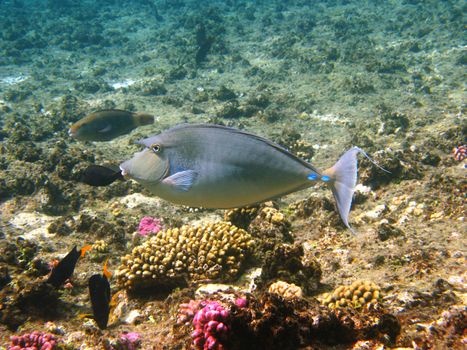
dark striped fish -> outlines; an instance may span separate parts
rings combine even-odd
[[[72,125],[68,130],[69,135],[78,140],[87,141],[108,141],[120,136],[128,133],[137,127],[154,123],[154,116],[146,113],[137,113],[123,110],[113,109],[108,110],[101,110],[90,114]]]

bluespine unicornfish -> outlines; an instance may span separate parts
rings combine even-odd
[[[52,285],[57,288],[64,284],[72,275],[74,271],[76,264],[80,257],[84,257],[85,253],[92,248],[89,244],[78,250],[76,246],[62,259],[54,266],[46,282]]]
[[[108,141],[120,136],[128,133],[137,127],[154,123],[154,116],[146,113],[139,113],[115,109],[110,109],[108,110],[101,110],[90,114],[73,124],[68,131],[69,135],[78,140],[85,141]]]
[[[329,169],[322,171],[292,154],[282,147],[264,138],[236,129],[210,124],[183,124],[138,142],[145,148],[120,165],[123,175],[136,180],[156,195],[171,202],[193,207],[218,208],[228,208],[248,206],[307,188],[318,182],[326,183],[332,191],[337,204],[337,209],[344,224],[349,228],[348,217],[357,179],[357,155],[361,153],[366,155],[360,148],[354,147],[345,152],[337,162]]]
[[[107,260],[104,265],[103,272],[102,274],[95,274],[91,276],[88,282],[89,291],[93,313],[93,317],[97,324],[100,329],[106,329],[109,318],[110,309],[111,291],[109,281],[111,274],[107,269]]]

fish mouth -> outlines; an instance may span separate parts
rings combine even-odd
[[[76,131],[75,131],[71,128],[69,128],[68,131],[68,135],[71,137],[75,137],[76,135]]]
[[[123,176],[133,179],[139,182],[150,183],[158,182],[168,173],[169,164],[167,160],[162,160],[147,148],[142,151],[135,153],[133,158],[125,161],[119,165],[119,167]]]

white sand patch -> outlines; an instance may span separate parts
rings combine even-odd
[[[135,193],[124,197],[119,200],[119,202],[127,207],[127,208],[132,209],[139,207],[144,207],[149,206],[154,208],[155,209],[159,209],[162,205],[162,201],[160,198],[154,197],[148,197],[143,195],[139,193]]]
[[[118,89],[127,88],[132,85],[133,85],[137,82],[135,80],[131,79],[126,79],[126,80],[119,82],[109,82],[110,86],[114,89],[116,90]]]
[[[33,213],[23,212],[15,215],[9,222],[9,224],[18,229],[23,230],[22,236],[28,240],[36,240],[40,238],[44,238],[53,237],[54,235],[48,232],[47,228],[54,219],[53,217],[42,214],[37,213]]]
[[[28,77],[28,76],[20,73],[18,74],[4,77],[0,78],[0,83],[7,85],[14,85],[22,82],[29,78]]]
[[[346,123],[347,121],[344,117],[334,114],[320,114],[316,111],[312,111],[314,112],[310,114],[308,114],[309,118],[333,124],[339,123],[342,124]]]

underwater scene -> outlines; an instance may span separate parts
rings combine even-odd
[[[232,350],[467,349],[467,222],[466,16],[467,4],[461,0],[211,0],[0,0],[0,349],[84,350],[187,349]]]

